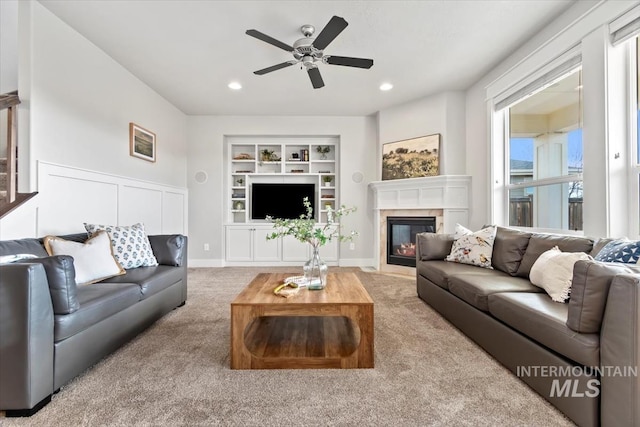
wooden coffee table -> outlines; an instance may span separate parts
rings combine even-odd
[[[287,277],[295,275],[291,273],[259,273],[231,304],[231,369],[374,368],[374,317],[372,300],[354,273],[328,273],[327,285],[324,290],[309,290],[303,287],[296,296],[285,298],[273,294],[273,289]]]

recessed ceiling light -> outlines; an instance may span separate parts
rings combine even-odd
[[[238,90],[242,89],[242,85],[238,82],[234,81],[228,84],[228,87],[233,90]]]
[[[382,91],[388,91],[392,89],[393,87],[394,86],[390,83],[384,83],[380,85],[379,89]]]

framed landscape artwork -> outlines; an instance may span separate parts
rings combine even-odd
[[[434,176],[439,175],[440,134],[435,134],[427,136],[421,137],[385,144],[383,145],[382,166],[382,180],[387,180]]]
[[[130,149],[130,156],[137,157],[148,161],[155,162],[156,160],[156,134],[133,123],[129,123]]]

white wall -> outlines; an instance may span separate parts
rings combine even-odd
[[[440,174],[465,174],[465,92],[444,92],[439,94],[419,99],[380,111],[378,115],[379,139],[378,164],[381,164],[381,148],[383,144],[437,133],[441,134],[441,143]],[[377,180],[381,178],[381,168],[378,168]]]
[[[18,86],[18,0],[4,0],[0,2],[0,94],[17,90]]]
[[[121,66],[105,53],[58,18],[36,1],[20,2],[18,8],[19,29],[19,90],[22,103],[19,109],[19,168],[30,173],[21,176],[20,191],[38,191],[36,177],[38,162],[52,163],[137,180],[185,189],[187,182],[187,118],[184,114]],[[129,122],[133,122],[156,133],[157,152],[155,164],[129,156]],[[12,234],[31,235],[34,225],[11,219],[13,226]],[[31,216],[28,212],[19,212],[26,219]],[[36,196],[50,201],[51,195]],[[24,228],[24,233],[16,232],[15,227]]]
[[[181,187],[186,186],[186,116],[107,55],[37,2],[28,2],[23,8],[30,8],[31,22],[31,56],[30,71],[29,96],[25,101],[30,107],[30,128],[31,166],[38,160],[116,174]],[[129,122],[133,122],[156,133],[157,143],[157,160],[154,164],[129,156]]]
[[[189,228],[196,231],[190,237],[190,259],[198,260],[199,265],[221,265],[224,258],[223,223],[224,178],[225,160],[223,154],[224,137],[231,135],[327,135],[340,137],[340,196],[342,204],[359,207],[356,213],[343,218],[345,230],[356,230],[361,234],[355,241],[355,250],[349,250],[349,244],[343,244],[340,253],[341,265],[372,265],[376,250],[373,246],[373,216],[371,196],[368,191],[368,183],[376,179],[378,171],[376,156],[377,135],[375,117],[288,117],[250,116],[193,116],[188,118],[189,148],[188,152]],[[205,171],[210,178],[203,184],[196,183],[194,176],[197,171]],[[354,183],[350,176],[357,171],[365,176],[361,183]],[[210,243],[211,251],[203,251],[204,243]]]

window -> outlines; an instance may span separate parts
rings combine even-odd
[[[566,230],[583,230],[582,213],[583,192],[582,179],[583,166],[582,123],[582,89],[581,68],[576,68],[545,84],[540,90],[513,103],[504,116],[506,132],[505,162],[508,218],[510,226],[516,226]]]
[[[632,191],[630,201],[636,205],[632,207],[631,211],[635,218],[630,219],[630,226],[636,235],[640,235],[640,37],[636,37],[633,42],[634,46],[633,50],[635,54],[634,69],[632,74],[634,77],[630,85],[631,91],[631,97],[633,105],[633,113],[631,118],[632,126],[632,136],[634,132],[635,134],[632,139],[631,153],[632,163],[630,184]]]

